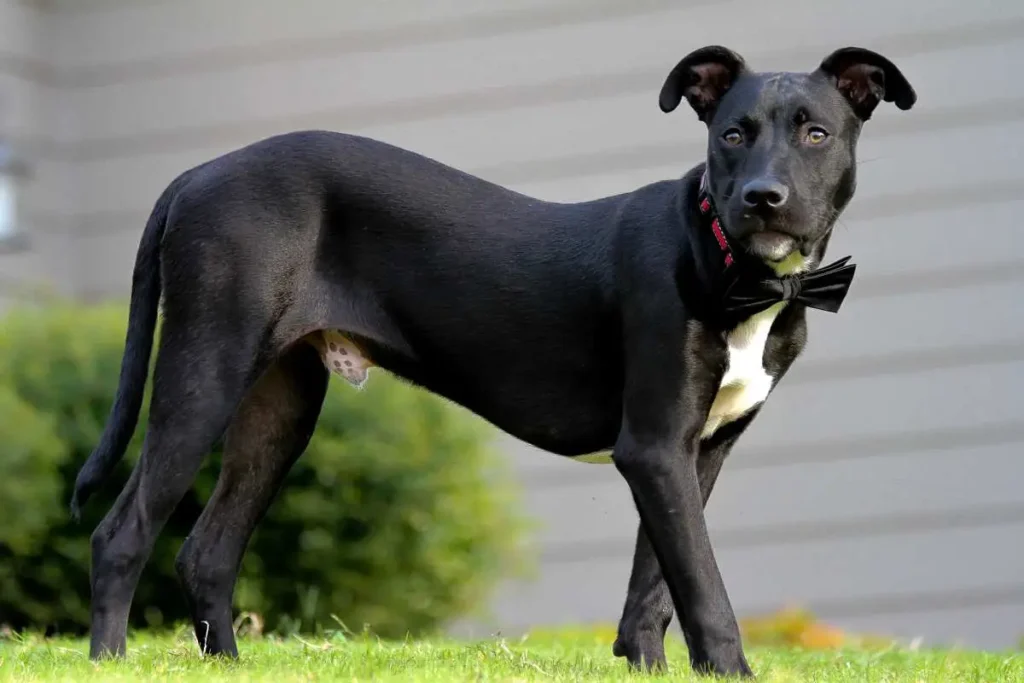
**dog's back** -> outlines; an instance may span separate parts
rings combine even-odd
[[[621,368],[614,274],[606,266],[615,260],[616,224],[637,200],[635,193],[576,204],[551,203],[520,194],[410,151],[358,136],[322,131],[304,131],[272,137],[224,155],[189,171],[171,202],[161,248],[164,296],[172,312],[178,300],[189,301],[217,292],[225,302],[224,316],[271,321],[269,347],[279,350],[319,329],[344,331],[375,364],[471,408],[513,434],[557,452],[576,454],[609,447],[621,401]],[[331,342],[319,341],[325,354]]]

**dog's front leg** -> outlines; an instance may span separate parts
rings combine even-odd
[[[694,320],[689,322],[680,302],[648,297],[644,300],[634,299],[624,312],[625,372],[622,427],[612,455],[616,466],[630,487],[642,525],[661,568],[690,646],[690,658],[695,670],[719,674],[751,674],[743,653],[739,629],[713,552],[704,516],[704,502],[698,474],[702,430],[726,360],[724,344]],[[664,283],[652,283],[646,291],[665,291]]]
[[[751,674],[743,653],[738,625],[713,553],[705,522],[696,468],[696,454],[687,453],[680,457],[675,449],[651,443],[644,443],[625,433],[616,448],[616,464],[629,484],[645,531],[661,567],[688,640],[691,662],[697,671],[719,674]]]
[[[615,656],[625,657],[630,666],[644,670],[664,670],[667,666],[664,649],[664,639],[674,611],[671,595],[652,547],[641,523],[638,528],[632,567],[625,604],[613,649]],[[697,462],[698,478],[705,508],[724,461],[736,439],[735,435],[713,444],[702,444],[702,451]],[[691,653],[697,650],[684,626],[683,634]]]

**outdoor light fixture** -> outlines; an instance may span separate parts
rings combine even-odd
[[[23,182],[27,175],[27,166],[15,156],[13,148],[0,138],[0,251],[15,250],[27,246],[28,235],[23,216],[19,211],[20,196]]]

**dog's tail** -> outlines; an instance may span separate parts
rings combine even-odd
[[[70,505],[71,516],[76,521],[80,519],[81,508],[123,457],[136,427],[144,395],[161,295],[160,248],[170,206],[185,179],[184,174],[171,183],[157,200],[142,234],[134,268],[125,347],[115,399],[99,442],[78,473]]]

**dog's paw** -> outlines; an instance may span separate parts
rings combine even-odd
[[[703,657],[694,657],[691,653],[691,667],[696,673],[722,677],[751,678],[756,677],[742,653],[737,656],[731,656],[725,655],[711,658]]]
[[[632,637],[624,637],[621,633],[613,645],[613,656],[625,658],[632,669],[647,672],[667,672],[667,662],[664,650],[663,638],[659,637],[652,633],[642,633]]]

